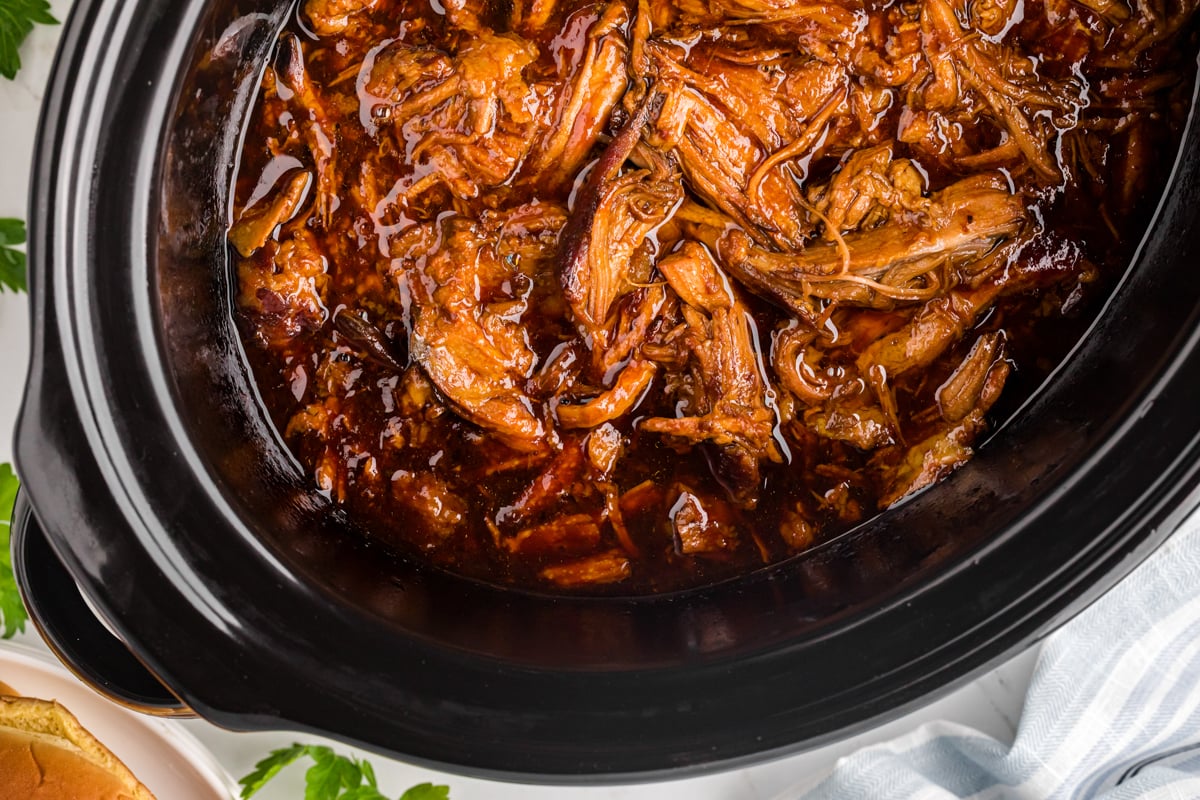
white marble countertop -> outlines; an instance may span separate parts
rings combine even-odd
[[[936,702],[891,723],[832,746],[757,766],[693,779],[637,786],[583,788],[537,787],[503,784],[443,774],[371,755],[383,790],[395,796],[412,783],[428,781],[449,784],[453,800],[567,798],[609,798],[625,800],[676,797],[698,800],[769,800],[797,785],[809,783],[833,765],[838,758],[866,744],[892,738],[930,720],[943,719],[971,726],[1006,743],[1012,740],[1035,657],[1032,650]],[[25,218],[30,164],[41,97],[50,70],[60,28],[37,27],[21,51],[24,67],[13,83],[0,77],[0,151],[4,165],[0,172],[0,216]],[[11,460],[13,428],[18,410],[28,354],[28,312],[24,295],[0,294],[0,462]],[[289,732],[233,734],[201,721],[179,721],[208,748],[235,778],[245,774],[267,751],[298,741],[315,741]],[[257,797],[268,800],[302,797],[303,768],[284,773]],[[70,7],[70,0],[50,0],[56,17],[64,20]],[[43,647],[32,628],[17,641]]]

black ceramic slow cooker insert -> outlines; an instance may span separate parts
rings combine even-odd
[[[33,359],[15,446],[24,488],[13,534],[18,576],[37,620],[59,653],[92,684],[137,706],[167,713],[187,708],[230,729],[303,729],[447,769],[501,778],[569,782],[661,778],[738,765],[819,745],[885,721],[970,679],[1052,630],[1109,588],[1166,538],[1197,499],[1200,480],[1200,155],[1198,122],[1190,120],[1170,185],[1132,267],[1071,356],[969,463],[941,484],[821,548],[743,578],[687,593],[647,598],[564,598],[492,587],[421,567],[373,546],[302,475],[258,404],[234,326],[225,236],[238,131],[289,3],[220,0],[79,0],[68,21],[43,116],[33,181],[30,258],[34,327]],[[120,637],[120,645],[98,624],[89,607]]]

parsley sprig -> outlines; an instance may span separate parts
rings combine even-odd
[[[14,79],[21,66],[19,48],[33,28],[35,24],[52,25],[59,23],[50,13],[50,7],[47,0],[0,0],[0,74],[10,80]]]
[[[10,218],[0,218],[0,292],[6,287],[13,292],[26,291],[26,255],[13,246],[26,243],[26,229],[22,220]],[[3,4],[8,0],[0,0],[0,9],[3,9]]]
[[[391,800],[378,789],[374,769],[368,761],[338,755],[330,747],[311,745],[294,744],[289,747],[276,750],[257,763],[254,770],[239,781],[243,800],[252,797],[286,767],[306,756],[314,762],[306,773],[305,800]],[[398,800],[449,800],[449,787],[424,783],[409,788]]]
[[[24,632],[27,614],[18,591],[12,569],[9,545],[11,516],[19,482],[10,464],[4,463],[0,465],[0,620],[3,624],[3,633],[0,637],[6,639],[11,638],[18,632]]]

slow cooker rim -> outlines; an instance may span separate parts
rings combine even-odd
[[[109,2],[106,9],[103,0],[80,0],[78,12],[73,12],[55,70],[53,87],[48,99],[39,141],[31,206],[36,212],[31,223],[31,279],[35,309],[34,359],[31,368],[31,378],[43,378],[48,349],[54,349],[67,343],[67,349],[87,339],[88,332],[74,328],[75,317],[63,304],[66,300],[63,295],[55,296],[53,304],[41,289],[50,285],[47,259],[65,274],[69,274],[71,260],[64,251],[57,251],[58,246],[69,247],[71,237],[61,235],[66,232],[52,223],[57,215],[51,210],[58,209],[56,190],[60,178],[67,182],[73,177],[80,178],[79,164],[67,159],[60,163],[56,157],[69,143],[69,126],[64,118],[76,105],[69,100],[78,99],[79,89],[73,86],[70,77],[79,74],[82,59],[79,44],[87,39],[91,27],[107,13],[111,22],[115,4]],[[56,496],[49,487],[37,484],[37,432],[55,427],[53,421],[38,418],[37,392],[29,391],[18,435],[18,453],[22,471],[34,479],[28,486],[35,505],[41,508],[48,522],[64,520],[54,512]],[[1030,630],[994,640],[1007,642],[1004,652],[1010,651],[1031,636],[1038,636],[1066,616],[1072,614],[1100,593],[1099,583],[1089,582],[1086,589],[1075,593],[1068,604],[1060,607],[1055,613],[1042,615],[1041,621]],[[1112,577],[1117,571],[1126,572],[1165,537],[1165,530],[1160,536],[1136,541],[1108,550],[1108,558],[1093,566],[1093,571]],[[115,620],[120,627],[120,615],[115,613],[116,602],[109,602],[105,588],[87,581],[88,571],[70,542],[59,540],[52,536],[56,549],[106,614],[115,614]],[[1166,528],[1179,514],[1179,499],[1186,505],[1197,500],[1195,490],[1186,487],[1194,484],[1196,477],[1194,468],[1191,473],[1178,478],[1173,487],[1177,489],[1163,505],[1174,507],[1172,511],[1161,511],[1159,527]],[[635,777],[639,779],[650,777],[679,777],[678,769],[670,768],[659,773],[643,771],[628,773],[614,772],[604,775],[604,780],[613,782]],[[990,659],[978,660],[952,684],[938,684],[945,692],[964,681],[999,656],[994,647]],[[762,754],[754,753],[706,764],[705,769],[723,768],[761,758]],[[906,685],[909,705],[927,695],[914,689],[917,684]],[[215,716],[232,720],[234,716],[201,702],[201,708],[206,708]],[[596,780],[596,775],[579,776],[554,775],[559,779],[570,781]],[[64,177],[58,174],[62,163],[70,164],[75,173]],[[120,482],[125,479],[114,471],[102,469],[108,479]],[[858,721],[860,728],[880,718],[878,714]],[[509,772],[483,770],[495,777],[513,777]],[[114,38],[105,43],[116,51],[120,48],[121,40]],[[92,390],[71,382],[72,390],[86,394]],[[73,207],[82,199],[77,195],[65,207]],[[842,728],[826,737],[845,735],[846,729]],[[1193,437],[1188,454],[1198,450]],[[977,648],[963,657],[968,659],[979,654]],[[1194,358],[1196,347],[1194,337],[1190,347]],[[83,197],[82,202],[92,202],[91,197]],[[524,773],[516,773],[516,777],[529,777]],[[164,669],[162,674],[170,676],[170,670]],[[56,252],[59,257],[55,260],[50,254]],[[934,680],[929,674],[924,683]],[[62,340],[56,338],[55,326]],[[905,601],[897,598],[897,605]],[[890,706],[891,710],[904,706]]]

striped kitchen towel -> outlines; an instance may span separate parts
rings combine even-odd
[[[1037,800],[1052,798],[1102,798],[1108,800],[1139,798],[1200,798],[1200,514],[1193,514],[1178,532],[1124,581],[1047,640],[1037,662],[1014,743],[1010,746],[961,725],[931,722],[902,738],[864,749],[841,760],[825,779],[801,796],[806,800],[994,798]]]

